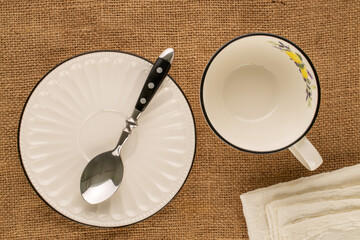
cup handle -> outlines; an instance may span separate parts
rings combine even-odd
[[[323,160],[319,153],[306,137],[303,137],[302,139],[292,146],[288,148],[294,156],[309,170],[312,171],[316,169],[322,164]]]

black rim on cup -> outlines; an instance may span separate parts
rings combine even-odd
[[[189,107],[194,125],[194,136],[195,140],[194,151],[192,160],[190,168],[186,177],[183,183],[179,189],[176,193],[165,205],[155,212],[149,216],[139,221],[125,225],[119,226],[100,226],[88,224],[75,220],[67,216],[60,212],[48,203],[40,194],[36,189],[32,183],[26,171],[24,166],[20,148],[20,132],[21,124],[24,112],[28,102],[33,93],[41,82],[45,79],[45,77],[58,67],[64,63],[77,57],[88,54],[100,52],[110,52],[121,53],[131,55],[142,59],[152,64],[154,63],[147,59],[136,54],[131,53],[123,51],[115,50],[97,50],[95,51],[90,51],[79,54],[71,57],[63,61],[55,66],[46,73],[36,84],[33,88],[28,96],[21,113],[19,122],[18,126],[17,143],[18,153],[23,171],[29,183],[34,191],[42,201],[57,213],[66,218],[74,222],[87,226],[102,228],[117,228],[124,227],[138,223],[146,220],[156,214],[168,205],[177,195],[183,187],[189,176],[192,169],[196,153],[196,146],[197,142],[195,118],[190,104],[183,91],[175,80],[169,75],[168,76],[174,83],[178,88],[185,99]]]
[[[291,41],[283,37],[274,34],[264,33],[252,33],[243,35],[233,39],[221,46],[210,59],[205,68],[202,76],[200,88],[200,102],[203,114],[208,124],[214,133],[223,141],[229,145],[237,149],[245,152],[261,154],[267,154],[281,151],[290,147],[302,139],[309,131],[313,125],[318,114],[320,106],[321,94],[320,84],[318,76],[315,68],[312,63],[310,59],[303,50]],[[306,59],[309,63],[314,73],[317,84],[317,88],[318,98],[316,109],[311,122],[307,128],[301,136],[291,143],[285,146],[275,150],[267,151],[255,151],[243,148],[232,143],[225,139],[216,129],[212,124],[207,114],[205,106],[204,101],[203,93],[205,80],[207,72],[213,61],[222,50],[232,43],[243,38],[255,36],[268,36],[277,38],[286,42],[290,44],[298,50]]]

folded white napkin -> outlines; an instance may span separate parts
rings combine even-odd
[[[248,233],[251,240],[285,239],[280,235],[283,234],[287,237],[291,235],[295,239],[293,235],[292,226],[296,224],[304,223],[319,220],[319,222],[324,221],[330,216],[331,206],[330,202],[323,206],[320,212],[313,209],[318,206],[310,203],[334,201],[336,212],[340,217],[346,209],[356,210],[359,203],[356,199],[360,199],[360,165],[351,166],[333,172],[320,174],[309,177],[299,179],[285,183],[281,183],[276,185],[246,193],[240,196],[243,204],[243,210],[246,220],[248,229]],[[301,204],[302,210],[297,212],[291,208],[287,209],[286,206],[291,207],[294,203]],[[340,200],[347,200],[352,201],[353,198],[356,203],[341,202]],[[305,214],[316,214],[319,216],[310,216]],[[303,240],[304,233],[298,237]],[[346,204],[355,204],[353,207]],[[321,230],[326,232],[326,228]],[[327,228],[326,223],[323,227]],[[343,240],[348,238],[339,238]],[[351,225],[348,221],[346,224]],[[281,215],[279,219],[279,212]],[[286,217],[283,215],[290,215]]]
[[[277,239],[284,239],[284,235],[288,226],[297,225],[302,222],[306,222],[311,219],[316,218],[325,217],[328,215],[360,210],[360,199],[347,199],[343,200],[335,200],[323,201],[312,203],[302,204],[304,203],[298,203],[291,206],[285,207],[280,207],[277,209],[278,217],[276,226],[278,231],[277,232]],[[330,226],[323,225],[319,225],[320,230],[325,230]],[[306,235],[307,231],[305,231],[301,234],[302,236]],[[316,221],[315,224],[319,224]]]
[[[266,205],[266,213],[271,239],[280,239],[280,230],[284,225],[293,223],[302,219],[326,214],[332,211],[346,211],[350,209],[358,208],[360,211],[360,186],[354,186],[349,188],[333,189],[329,190],[312,192],[294,196],[272,202]]]
[[[285,227],[281,239],[286,240],[356,240],[360,238],[360,211],[351,211],[349,212],[340,213],[336,214],[332,214],[308,219]]]

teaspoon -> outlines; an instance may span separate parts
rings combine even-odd
[[[97,204],[104,201],[112,196],[116,192],[120,185],[123,177],[124,169],[123,163],[120,155],[122,147],[135,127],[137,127],[137,121],[141,114],[145,109],[157,91],[167,74],[171,66],[174,56],[174,51],[171,47],[161,53],[151,69],[136,103],[135,107],[131,116],[126,119],[126,125],[122,132],[118,142],[116,146],[113,150],[99,154],[90,161],[82,172],[80,183],[80,188],[81,194],[84,200],[91,204]]]

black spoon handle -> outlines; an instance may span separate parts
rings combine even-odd
[[[174,53],[173,49],[169,48],[164,51],[159,57],[154,64],[147,78],[143,88],[140,94],[136,103],[135,108],[140,112],[144,111],[148,104],[151,100],[157,91],[167,74],[171,66],[171,61],[172,63]]]

